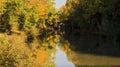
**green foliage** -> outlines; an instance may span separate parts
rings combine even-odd
[[[43,24],[46,25],[44,24],[49,23],[45,21],[47,19],[48,20],[50,19],[51,21],[51,18],[57,19],[53,17],[56,13],[57,12],[54,6],[54,4],[52,0],[30,0],[32,1],[27,0],[23,1],[24,0],[2,0],[4,1],[0,2],[1,3],[0,8],[0,31],[2,32],[15,31],[14,27],[16,27],[14,26],[18,27],[19,30],[26,30],[26,29],[28,30],[32,28],[32,26],[38,26],[38,28],[43,28],[43,27],[39,25]],[[50,18],[49,13],[51,13],[52,17]],[[54,22],[52,21],[50,22],[49,20],[50,23]],[[40,21],[41,20],[43,21]]]

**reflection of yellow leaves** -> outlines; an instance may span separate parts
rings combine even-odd
[[[50,47],[51,45],[54,49],[56,47],[56,43],[52,41],[50,41]]]
[[[41,66],[43,66],[46,58],[46,52],[43,50],[42,50],[38,51],[38,52],[35,62],[36,67]]]
[[[46,53],[47,54],[45,50],[42,48],[39,50],[38,49],[37,56],[35,62],[35,67],[38,67],[42,66],[43,67],[46,59],[48,59],[45,57],[47,57]]]
[[[48,66],[56,67],[51,65],[54,65],[54,62],[51,62],[51,54],[53,51],[52,52],[49,50],[45,50],[45,47],[41,47],[41,48],[37,50],[37,55],[35,59],[35,63],[34,67],[50,67]]]
[[[63,46],[60,47],[63,51],[68,52],[70,51],[70,49],[68,45],[64,45],[66,46],[61,47]]]
[[[54,49],[56,46],[56,44],[58,41],[59,36],[49,36],[49,37],[45,39],[48,41],[48,45],[53,47]]]
[[[54,62],[50,61],[54,59],[52,58],[51,54],[54,53],[55,53],[56,49],[55,51],[56,45],[57,40],[58,42],[58,36],[54,37],[53,36],[49,36],[46,40],[48,42],[44,42],[41,44],[44,46],[42,46],[37,50],[37,54],[35,55],[37,55],[35,59],[35,63],[34,67],[55,67],[55,66]],[[47,46],[50,46],[50,49],[49,47]],[[52,47],[52,50],[51,48]]]
[[[65,40],[64,42],[64,40],[62,41],[61,42],[62,45],[60,47],[63,51],[68,52],[70,51],[70,46],[69,48],[70,44],[69,42]]]

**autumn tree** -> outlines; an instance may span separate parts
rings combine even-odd
[[[17,26],[19,30],[24,30],[28,29],[26,30],[33,28],[31,27],[37,26],[37,28],[42,29],[46,28],[46,23],[50,23],[54,22],[50,20],[57,19],[54,17],[57,11],[56,10],[54,6],[54,4],[53,0],[23,0],[25,1],[21,0],[2,0],[0,3],[1,3],[0,10],[0,19],[1,17],[0,24],[0,31],[4,31],[4,32],[17,30]]]

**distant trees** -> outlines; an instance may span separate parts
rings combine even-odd
[[[88,0],[90,1],[86,0],[67,0],[67,1],[66,5],[61,8],[59,12],[60,12],[60,15],[61,21],[66,22],[65,24],[70,27],[71,25],[72,27],[72,29],[76,27],[79,28],[77,27],[81,27],[78,29],[82,32],[96,33],[100,33],[115,34],[119,33],[120,32],[119,28],[120,30],[120,25],[119,21],[120,23],[119,17],[120,19],[120,4],[119,6],[120,1],[118,0]]]

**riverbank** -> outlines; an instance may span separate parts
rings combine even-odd
[[[120,58],[119,57],[115,57],[103,56],[96,55],[90,54],[80,53],[74,52],[76,51],[71,51],[70,56],[68,53],[68,57],[71,61],[72,59],[72,62],[77,66],[75,67],[86,66],[98,66],[109,67],[120,66],[119,62],[120,64]],[[78,59],[79,59],[79,60],[78,61]]]

